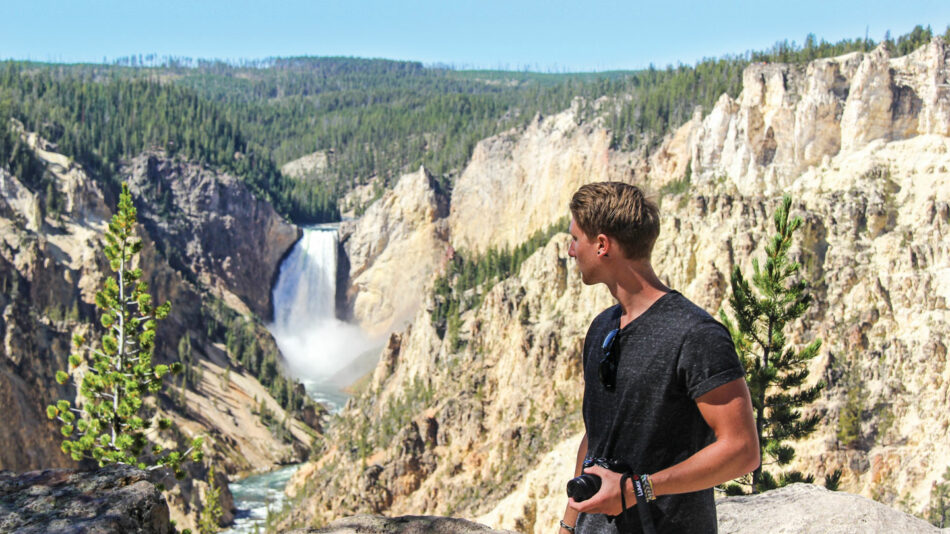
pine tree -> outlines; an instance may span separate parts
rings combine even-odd
[[[794,449],[786,441],[807,437],[819,423],[818,415],[803,417],[800,408],[814,401],[825,385],[821,382],[809,387],[803,385],[808,377],[807,363],[818,354],[822,341],[817,338],[799,351],[789,345],[785,336],[786,325],[803,316],[812,302],[807,292],[807,283],[796,276],[801,266],[787,256],[794,232],[803,224],[800,216],[789,220],[791,198],[786,194],[774,215],[776,233],[767,245],[764,270],[754,258],[752,284],[757,291],[753,291],[737,265],[731,276],[732,293],[730,303],[735,319],[735,323],[721,310],[720,317],[731,333],[738,353],[746,369],[746,378],[751,394],[760,444],[760,460],[769,457],[772,463],[785,466],[794,458]],[[752,474],[751,491],[756,493],[795,481],[810,479],[791,472],[778,481],[761,464]]]
[[[106,330],[98,345],[88,344],[84,336],[78,333],[72,338],[77,351],[68,358],[71,371],[81,374],[80,393],[84,401],[75,408],[65,399],[47,407],[47,416],[62,423],[63,451],[77,461],[86,458],[94,459],[102,466],[114,463],[132,464],[142,469],[169,466],[180,479],[183,475],[181,464],[189,455],[194,462],[201,459],[201,438],[196,438],[187,452],[168,451],[157,445],[145,450],[149,442],[145,434],[152,426],[152,422],[140,416],[146,396],[161,391],[165,374],[180,371],[180,364],[154,366],[152,361],[157,321],[166,317],[170,309],[169,303],[153,307],[147,284],[141,280],[142,270],[132,266],[143,242],[135,234],[136,213],[127,184],[123,184],[117,211],[108,227],[104,252],[116,276],[107,278],[103,289],[98,292],[95,301],[101,312],[100,322]],[[63,385],[71,378],[65,371],[58,371],[55,378]],[[162,417],[158,422],[158,429],[167,429],[172,422]]]
[[[208,488],[204,497],[204,507],[198,520],[198,532],[201,534],[212,534],[219,531],[218,525],[223,512],[220,502],[220,497],[221,489],[216,485],[214,465],[210,465],[208,473]]]

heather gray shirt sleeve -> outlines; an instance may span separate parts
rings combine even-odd
[[[731,337],[726,328],[713,320],[698,323],[686,334],[680,351],[677,369],[690,398],[694,400],[712,390],[744,375],[742,368],[736,365],[738,360]]]

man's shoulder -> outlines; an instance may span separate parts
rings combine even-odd
[[[692,326],[697,324],[710,322],[717,323],[710,313],[699,306],[677,291],[673,290],[665,296],[665,306],[662,308],[665,313],[677,316],[679,324],[685,326]]]
[[[658,335],[680,340],[679,344],[688,339],[705,339],[724,336],[731,339],[726,328],[708,312],[678,292],[672,291],[664,297],[661,308],[651,318],[654,327]]]

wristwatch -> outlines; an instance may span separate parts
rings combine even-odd
[[[565,529],[571,533],[572,534],[576,533],[575,532],[575,527],[569,525],[564,522],[564,520],[560,520],[560,527]]]

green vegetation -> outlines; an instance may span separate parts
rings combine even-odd
[[[929,25],[925,28],[918,24],[910,33],[898,37],[896,41],[889,40],[887,35],[885,39],[888,43],[889,48],[894,52],[896,56],[902,56],[910,53],[931,41],[934,35],[932,30]],[[950,41],[950,25],[943,36],[945,40]]]
[[[185,392],[189,387],[197,388],[200,382],[200,367],[196,367],[193,352],[190,332],[186,332],[179,340],[178,347],[178,359],[182,366],[182,371],[178,373],[174,382],[178,388],[176,392],[171,394],[172,403],[181,408],[185,407]]]
[[[273,436],[285,443],[293,443],[293,437],[289,427],[289,422],[285,415],[283,422],[277,418],[276,414],[267,407],[262,398],[257,404],[256,408],[253,412],[260,418],[262,424],[269,429]]]
[[[223,510],[220,503],[220,498],[221,490],[217,485],[215,478],[215,472],[214,465],[210,465],[208,471],[208,488],[204,496],[204,506],[198,518],[198,532],[201,534],[213,534],[220,530],[218,526],[220,519],[223,514]]]
[[[339,416],[333,416],[338,419],[332,426],[340,430],[339,442],[342,450],[349,450],[365,467],[365,461],[372,451],[388,446],[398,433],[431,404],[434,397],[434,391],[431,384],[422,379],[414,378],[402,391],[402,395],[392,400],[378,417],[370,417],[368,406],[361,410],[361,416],[353,420],[348,420],[346,425],[340,425]],[[357,402],[366,403],[366,397],[359,397]]]
[[[927,519],[936,526],[942,528],[950,527],[950,467],[948,467],[942,476],[941,482],[934,482],[931,490],[930,503],[927,512]]]
[[[861,423],[863,419],[864,410],[863,405],[863,392],[861,388],[849,388],[846,399],[845,407],[843,407],[839,416],[838,425],[836,436],[839,442],[844,446],[849,448],[855,445],[861,438]]]
[[[687,165],[685,173],[682,178],[669,182],[660,188],[660,194],[663,196],[672,195],[676,195],[688,192],[691,184],[691,177],[692,173],[691,168],[691,161]]]
[[[27,187],[34,191],[42,191],[48,184],[44,181],[45,176],[43,164],[36,158],[12,123],[8,106],[0,99],[0,167],[8,169],[13,175],[18,177]]]
[[[123,158],[129,158],[149,149],[160,149],[169,154],[208,164],[242,177],[256,194],[271,201],[277,210],[302,222],[319,222],[338,219],[333,196],[318,184],[307,185],[284,178],[270,158],[257,154],[222,106],[200,96],[193,90],[149,78],[125,79],[116,75],[104,81],[94,81],[63,68],[27,66],[7,61],[0,69],[0,119],[13,117],[21,121],[27,131],[35,131],[57,145],[57,149],[81,164],[96,178],[111,186],[116,185],[116,174]],[[0,157],[6,156],[29,183],[42,176],[27,157],[21,155],[20,144],[0,140]],[[0,139],[10,137],[5,130]],[[10,120],[1,125],[6,131]]]
[[[0,63],[0,163],[31,184],[41,183],[44,173],[9,130],[11,116],[49,140],[101,180],[114,186],[121,160],[155,148],[240,175],[252,189],[298,223],[337,220],[336,199],[355,185],[378,175],[386,185],[398,175],[424,165],[448,187],[467,162],[478,140],[568,108],[576,97],[583,97],[579,121],[602,116],[611,132],[614,148],[648,147],[691,117],[698,105],[708,112],[723,93],[736,97],[741,89],[742,71],[750,62],[771,61],[798,63],[854,51],[868,51],[878,43],[861,38],[829,43],[809,35],[801,46],[783,40],[768,50],[703,60],[691,66],[682,65],[631,71],[549,74],[525,72],[462,71],[402,61],[303,57],[230,63],[173,58],[139,57],[124,58],[113,65],[56,65],[7,61]],[[298,180],[283,177],[276,166],[317,150],[328,155],[328,168],[317,175]],[[890,43],[893,53],[904,54],[927,42],[934,32],[920,27]]]
[[[822,340],[817,339],[798,350],[790,346],[785,336],[785,329],[789,324],[804,315],[811,303],[811,297],[807,292],[807,283],[797,277],[801,266],[788,257],[794,232],[803,224],[800,217],[789,220],[792,199],[786,195],[773,216],[776,232],[766,247],[766,261],[763,269],[754,258],[752,283],[757,291],[753,291],[737,265],[731,276],[732,294],[729,300],[735,319],[734,323],[722,310],[719,316],[731,333],[738,353],[746,369],[746,378],[750,390],[763,462],[751,475],[751,492],[756,493],[794,482],[812,480],[796,472],[786,473],[779,481],[765,469],[764,456],[780,466],[787,465],[794,457],[794,448],[785,442],[808,436],[816,427],[820,419],[817,414],[803,418],[800,408],[814,401],[825,385],[821,382],[809,387],[804,385],[809,375],[807,363],[818,354]],[[734,483],[726,489],[732,493],[743,491]]]
[[[832,473],[825,476],[825,486],[827,490],[834,491],[838,491],[840,484],[840,480],[843,473],[841,469],[835,469]]]
[[[309,400],[299,383],[280,373],[280,353],[272,337],[258,318],[244,316],[235,311],[222,301],[209,297],[202,309],[202,321],[206,329],[205,333],[211,342],[224,343],[228,353],[234,362],[242,366],[265,386],[273,397],[282,407],[291,412],[298,412]]]
[[[152,358],[157,321],[166,317],[170,308],[169,302],[153,307],[147,284],[141,280],[142,269],[131,267],[143,243],[135,234],[136,214],[127,185],[123,184],[117,212],[113,218],[105,235],[107,243],[104,250],[116,277],[106,279],[105,286],[96,296],[96,305],[101,311],[101,324],[106,330],[98,346],[87,346],[85,336],[77,333],[73,337],[77,352],[69,357],[70,368],[75,370],[85,363],[80,390],[85,402],[74,409],[66,399],[47,407],[47,417],[61,421],[64,439],[61,449],[75,460],[91,457],[101,466],[114,463],[132,464],[144,469],[149,466],[169,466],[178,478],[185,476],[180,464],[189,456],[194,461],[201,460],[201,437],[192,441],[190,450],[183,454],[177,451],[166,451],[156,444],[146,451],[149,440],[144,434],[153,424],[140,416],[146,396],[161,391],[165,374],[180,369],[180,365],[153,365]],[[71,376],[60,370],[55,377],[58,383],[65,384]],[[158,429],[168,429],[171,423],[169,419],[158,419]]]
[[[423,407],[429,406],[434,396],[432,385],[423,380],[415,378],[404,392],[403,396],[387,405],[383,417],[376,424],[377,447],[389,443],[399,431],[409,424],[411,420],[421,412]]]
[[[861,445],[863,436],[862,423],[865,419],[866,411],[866,398],[867,392],[863,382],[860,377],[860,370],[853,366],[849,366],[848,378],[845,387],[847,392],[844,406],[839,413],[836,436],[841,445],[847,448],[856,448]]]
[[[489,248],[484,254],[469,260],[461,253],[456,253],[447,268],[446,273],[438,278],[434,284],[435,305],[431,313],[432,322],[441,338],[448,333],[451,339],[457,340],[457,333],[460,322],[459,316],[462,311],[479,307],[484,292],[488,287],[517,273],[522,263],[538,249],[547,244],[555,234],[567,231],[569,218],[565,217],[545,229],[536,231],[523,243],[513,250]],[[457,349],[457,341],[452,346]],[[526,316],[521,316],[522,320],[526,320]]]

